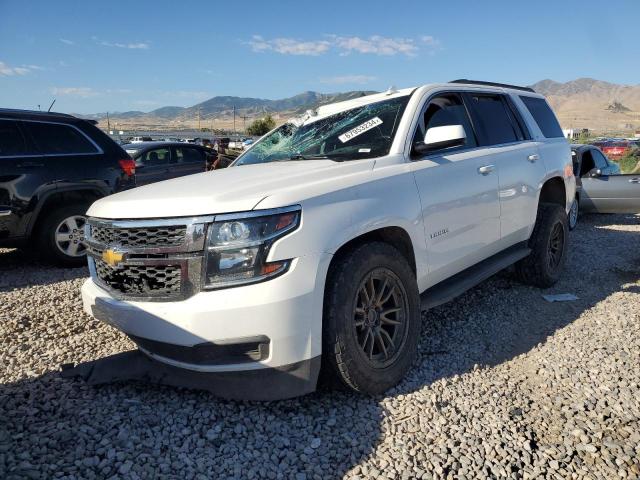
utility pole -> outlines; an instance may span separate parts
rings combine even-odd
[[[233,132],[235,135],[236,131],[236,108],[234,104],[233,109]]]
[[[109,114],[108,112],[106,113],[107,117],[108,128],[107,131],[109,132],[111,131],[110,124]]]
[[[198,131],[201,131],[201,125],[200,121],[201,123],[200,114],[200,108],[199,106],[197,111],[198,113]]]
[[[243,132],[246,133],[246,119],[249,118],[248,116],[244,115],[240,117],[243,119]]]

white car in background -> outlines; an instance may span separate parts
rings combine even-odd
[[[447,301],[514,262],[521,281],[545,288],[556,283],[564,266],[568,232],[567,212],[574,199],[575,185],[570,148],[546,99],[527,88],[481,82],[459,81],[376,94],[318,108],[271,131],[238,158],[230,168],[150,185],[103,198],[90,206],[87,231],[90,277],[81,288],[85,311],[126,333],[163,373],[154,376],[172,384],[220,385],[219,395],[252,399],[285,398],[314,391],[321,368],[329,380],[362,393],[379,394],[399,383],[414,362],[421,326],[421,311]]]

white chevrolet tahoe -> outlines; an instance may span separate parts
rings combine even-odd
[[[421,311],[447,301],[513,263],[519,280],[543,288],[556,283],[564,264],[568,230],[567,212],[574,199],[575,185],[570,148],[546,99],[527,88],[463,80],[381,93],[319,107],[272,130],[241,155],[230,168],[166,181],[102,198],[89,207],[87,228],[90,277],[82,287],[84,311],[126,333],[151,363],[184,378],[187,385],[220,385],[219,395],[251,399],[291,397],[315,390],[318,377],[369,395],[383,392],[399,382],[414,362],[421,326]]]

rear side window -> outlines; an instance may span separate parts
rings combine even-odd
[[[158,149],[151,150],[142,154],[138,160],[144,165],[149,166],[161,166],[169,164],[171,160],[170,151],[167,147]]]
[[[543,134],[547,138],[556,138],[565,137],[556,117],[546,101],[542,98],[538,98],[525,96],[520,96],[520,98],[523,102],[535,120]]]
[[[65,154],[84,154],[97,153],[98,151],[94,145],[79,131],[68,125],[52,123],[30,122],[24,122],[23,124],[30,133],[39,148],[44,155]]]
[[[481,141],[482,145],[495,145],[515,142],[523,139],[523,135],[521,129],[515,122],[507,104],[501,95],[482,95],[471,93],[469,95],[472,111],[473,111],[482,136]]]
[[[177,159],[177,163],[200,163],[204,162],[204,158],[200,150],[192,148],[184,148],[180,147],[175,149]]]
[[[24,138],[16,122],[9,120],[0,120],[0,157],[26,155],[30,153]]]

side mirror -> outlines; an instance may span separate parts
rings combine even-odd
[[[414,151],[419,154],[425,154],[437,150],[465,145],[466,134],[462,125],[448,125],[446,126],[442,126],[429,128],[427,131],[423,142],[419,142],[414,145]]]
[[[596,177],[600,177],[602,174],[602,170],[598,168],[594,168],[589,172],[589,176],[594,178]]]

